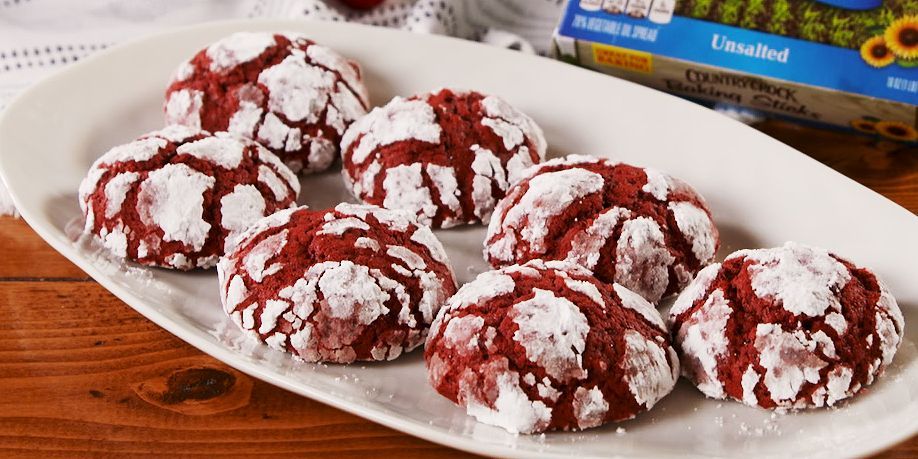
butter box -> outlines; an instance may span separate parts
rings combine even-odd
[[[806,122],[854,129],[871,135],[906,142],[918,142],[918,0],[569,0],[552,43],[553,57],[701,102],[724,102]]]

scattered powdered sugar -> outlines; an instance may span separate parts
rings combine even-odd
[[[665,241],[664,235],[658,223],[649,217],[638,217],[624,222],[617,244],[615,270],[615,281],[627,288],[642,296],[650,302],[655,303],[661,299],[669,283],[669,266],[676,260],[670,253]]]
[[[668,206],[674,217],[680,231],[691,245],[693,254],[701,264],[705,264],[713,260],[717,243],[713,223],[706,212],[693,204],[686,202],[672,202]]]
[[[125,172],[117,175],[108,181],[104,189],[106,200],[105,218],[112,218],[119,212],[128,192],[132,186],[139,178],[139,174],[135,172]]]
[[[714,263],[703,268],[695,277],[695,278],[679,295],[673,304],[669,312],[671,320],[686,311],[693,306],[695,302],[702,298],[719,273],[721,267],[721,263]]]
[[[501,427],[512,433],[529,433],[540,430],[551,421],[551,410],[543,402],[530,400],[520,387],[518,372],[504,371],[496,376],[496,383],[497,395],[492,408],[473,397],[467,397],[467,413],[484,423]]]
[[[842,311],[836,291],[840,291],[850,278],[850,273],[845,266],[823,250],[791,242],[782,247],[749,251],[746,255],[747,259],[758,262],[748,268],[754,293],[761,298],[775,298],[781,301],[783,308],[793,314],[815,317],[824,315],[827,310]]]
[[[437,207],[432,201],[429,189],[423,185],[423,179],[421,174],[422,168],[422,163],[415,163],[408,165],[400,165],[386,169],[386,176],[383,183],[383,187],[386,191],[386,196],[383,204],[386,208],[406,210],[416,215],[419,222],[426,225],[430,224],[437,211]]]
[[[655,342],[646,338],[638,332],[633,330],[628,330],[624,332],[625,350],[623,364],[624,378],[628,384],[629,389],[638,404],[642,405],[649,409],[654,406],[656,402],[672,390],[676,381],[665,351]]]
[[[203,159],[227,169],[233,169],[239,166],[243,158],[243,154],[245,145],[237,139],[225,136],[215,137],[206,137],[196,141],[179,146],[176,150],[176,154],[187,154],[198,158]]]
[[[609,408],[609,404],[605,399],[601,390],[597,387],[588,390],[584,387],[578,387],[574,394],[573,407],[574,415],[577,419],[579,428],[584,429],[598,426],[602,424]]]
[[[138,198],[138,212],[144,224],[159,226],[163,231],[163,240],[181,242],[197,251],[201,250],[207,238],[211,225],[203,219],[204,192],[214,186],[215,179],[199,172],[183,164],[167,164],[160,169],[150,172],[146,180],[141,183]],[[146,207],[140,203],[149,203]]]
[[[589,269],[594,269],[600,257],[600,251],[606,244],[608,240],[613,234],[614,229],[621,220],[629,218],[632,214],[629,210],[619,207],[613,207],[600,213],[584,231],[575,235],[571,242],[571,248],[567,255],[566,260],[579,264]]]
[[[548,375],[561,382],[587,377],[586,371],[582,366],[582,354],[585,348],[587,335],[590,329],[587,319],[576,305],[566,298],[556,296],[553,292],[540,289],[533,289],[534,297],[516,304],[512,308],[511,315],[518,328],[512,338],[523,347],[529,360],[543,367]]]
[[[798,334],[784,331],[780,324],[757,324],[754,346],[759,352],[759,363],[766,371],[764,378],[764,383],[771,395],[772,400],[780,406],[791,407],[805,382],[816,384],[820,381],[820,371],[827,364],[810,350],[816,343],[801,342]]]
[[[225,251],[229,252],[234,247],[235,236],[249,228],[253,223],[265,215],[266,203],[259,190],[252,185],[237,184],[231,193],[225,195],[220,199],[221,217],[221,225],[230,232],[225,241]]]
[[[276,44],[274,34],[266,32],[237,32],[214,43],[206,49],[206,54],[210,61],[210,71],[221,71],[255,59],[270,47]]]
[[[201,123],[200,112],[203,105],[203,98],[204,94],[202,91],[186,89],[182,89],[170,93],[165,106],[165,116],[167,124],[179,124],[187,126],[194,129],[201,129]]]
[[[645,299],[639,295],[619,284],[615,283],[613,287],[615,291],[621,300],[622,305],[626,308],[631,309],[637,312],[648,322],[658,327],[658,329],[664,332],[667,330],[666,326],[659,312]]]
[[[668,175],[652,168],[643,168],[647,180],[646,184],[642,187],[642,191],[650,194],[658,200],[663,201],[667,199],[670,188]]]
[[[677,331],[677,341],[681,343],[682,351],[684,355],[683,364],[683,373],[692,380],[701,391],[712,398],[725,398],[723,386],[718,378],[717,359],[727,351],[728,345],[728,339],[725,333],[727,323],[733,311],[725,297],[722,290],[718,289],[710,294],[702,307],[689,316]]]
[[[521,228],[520,234],[523,239],[529,242],[533,252],[544,252],[546,248],[544,239],[548,233],[548,223],[551,218],[559,214],[576,201],[601,190],[604,184],[603,176],[584,169],[574,168],[565,170],[537,175],[530,179],[528,189],[518,202],[507,211],[503,220],[503,227]],[[497,225],[496,230],[502,225]]]
[[[397,97],[384,106],[375,108],[367,115],[354,122],[345,133],[341,142],[341,148],[343,152],[347,152],[353,142],[359,140],[351,155],[351,161],[355,164],[362,164],[373,150],[381,146],[389,145],[396,142],[412,139],[425,142],[436,143],[440,142],[441,127],[436,121],[436,117],[432,107],[427,102],[420,100],[411,100]]]

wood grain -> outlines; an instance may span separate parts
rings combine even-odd
[[[0,322],[0,455],[72,456],[105,453],[132,455],[181,455],[330,454],[347,458],[377,454],[422,457],[454,455],[454,451],[399,433],[338,410],[279,389],[249,377],[197,351],[136,313],[93,281],[0,281],[0,316],[14,319]],[[3,221],[7,225],[28,229],[21,223]]]
[[[356,457],[379,456],[420,457],[456,457],[462,453],[417,439],[255,380],[197,351],[130,309],[51,249],[21,221],[0,216],[0,317],[7,319],[0,322],[0,457],[172,456],[223,456],[282,455]],[[813,130],[770,120],[757,127],[918,213],[918,149],[885,144],[843,133]],[[877,456],[890,459],[918,457],[918,438],[913,438]]]
[[[0,244],[3,250],[0,260],[0,279],[18,278],[27,279],[40,279],[44,278],[65,279],[77,279],[88,280],[89,278],[85,273],[47,245],[44,241],[21,220],[8,217],[0,217]]]

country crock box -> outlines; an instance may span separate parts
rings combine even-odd
[[[812,123],[852,128],[873,136],[907,142],[918,142],[918,0],[570,0],[554,37],[552,49],[553,57],[701,102],[723,102]]]

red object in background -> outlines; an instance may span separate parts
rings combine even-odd
[[[367,10],[375,7],[382,3],[385,0],[341,0],[343,3],[352,8],[363,10]]]

